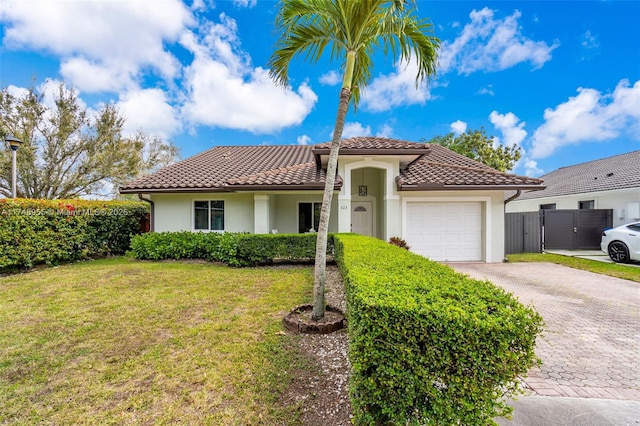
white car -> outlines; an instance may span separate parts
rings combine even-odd
[[[624,263],[628,263],[633,260],[640,261],[640,222],[634,222],[611,229],[606,230],[602,233],[601,250],[609,255],[614,262]]]

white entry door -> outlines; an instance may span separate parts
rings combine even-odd
[[[356,201],[358,202],[351,201],[351,232],[362,235],[373,236],[373,201]]]

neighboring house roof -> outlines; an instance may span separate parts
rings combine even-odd
[[[329,154],[330,142],[312,146],[225,146],[215,147],[195,156],[164,168],[154,173],[136,180],[120,188],[121,193],[160,192],[213,192],[242,190],[307,189],[324,189],[326,171],[321,167],[323,159]],[[401,173],[396,178],[399,190],[443,189],[543,189],[541,180],[499,172],[485,165],[449,150],[439,145],[418,143],[375,137],[359,137],[342,140],[340,155],[393,155],[401,157]],[[338,175],[334,189],[340,189],[343,181]]]
[[[630,188],[640,188],[640,150],[576,165],[564,167],[540,177],[546,185],[546,190],[540,191],[523,193],[516,201],[530,199],[615,190]]]

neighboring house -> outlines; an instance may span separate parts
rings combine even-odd
[[[640,221],[640,150],[572,166],[564,167],[540,177],[547,188],[541,191],[523,193],[520,197],[508,203],[506,209],[507,213],[518,212],[537,211],[541,209],[613,209],[613,227],[635,221]]]
[[[413,251],[440,261],[474,261],[501,262],[504,257],[504,191],[543,189],[542,180],[503,173],[437,145],[418,143],[375,137],[358,137],[341,141],[341,145],[334,199],[331,209],[330,232],[354,232],[387,240],[394,235],[405,239]],[[268,233],[293,233],[314,232],[317,228],[322,200],[330,143],[310,146],[218,146],[132,182],[120,188],[121,193],[136,193],[152,202],[152,226],[155,231],[198,231]]]

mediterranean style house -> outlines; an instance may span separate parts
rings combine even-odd
[[[378,137],[356,137],[341,141],[329,232],[353,232],[387,240],[394,236],[404,238],[413,251],[438,261],[468,261],[499,262],[504,259],[504,230],[505,192],[544,189],[542,180],[500,172],[436,144],[417,143]],[[274,233],[297,233],[314,232],[317,228],[322,200],[330,142],[313,146],[217,146],[120,187],[122,194],[135,194],[152,204],[152,229],[156,232],[173,231]]]

